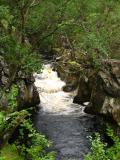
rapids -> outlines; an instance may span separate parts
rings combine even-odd
[[[73,103],[73,101],[74,93],[67,93],[63,91],[62,92],[62,88],[65,84],[65,82],[61,81],[59,77],[57,76],[57,72],[53,71],[51,65],[47,64],[49,65],[45,65],[43,70],[41,74],[35,74],[35,84],[38,89],[40,96],[41,102],[39,106],[40,110],[36,114],[34,120],[35,125],[36,129],[46,135],[53,143],[53,147],[52,149],[57,151],[58,155],[57,160],[83,160],[84,154],[88,152],[89,150],[89,141],[88,137],[95,131],[96,125],[95,127],[96,123],[95,117],[88,115],[83,112],[84,108],[83,106],[76,104]]]

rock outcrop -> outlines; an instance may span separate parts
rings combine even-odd
[[[14,83],[19,87],[18,104],[18,109],[21,110],[21,109],[30,107],[38,105],[40,102],[39,93],[38,95],[37,89],[34,84],[35,79],[34,78],[32,75],[27,75],[24,73],[20,71],[16,73],[14,78],[10,77],[12,76],[11,74],[8,66],[5,62],[3,58],[4,57],[0,57],[0,90],[2,93],[2,90],[7,89],[9,87],[10,83]],[[8,105],[4,105],[7,104],[7,101],[4,96],[3,98],[2,96],[1,101],[2,105],[6,107]],[[11,81],[12,79],[12,82]]]
[[[85,70],[81,75],[80,74],[78,89],[77,94],[74,98],[73,102],[76,103],[83,105],[85,101],[86,102],[89,102],[91,97],[92,90],[94,86],[94,81],[95,83],[97,71],[95,69],[91,68],[92,69],[88,68],[86,69]]]
[[[62,80],[67,84],[63,87],[63,91],[68,92],[74,91],[78,86],[79,78],[79,74],[75,72],[71,72],[68,70],[67,69],[65,70],[62,68],[67,68],[67,66],[65,66],[62,64],[61,66],[59,65],[56,66],[58,75],[61,79]]]
[[[89,80],[86,76],[82,76],[79,81],[79,86],[77,94],[74,98],[73,102],[76,103],[83,105],[84,102],[88,102],[90,100],[92,89],[92,84],[91,84],[93,80],[93,77],[90,77]]]
[[[74,102],[77,102],[81,104],[87,101],[89,101],[90,102],[88,106],[85,108],[85,112],[92,114],[103,115],[107,118],[112,119],[116,122],[119,123],[120,123],[120,61],[111,59],[112,60],[107,60],[103,61],[102,67],[100,68],[98,72],[94,74],[91,78],[85,79],[86,78],[81,78],[78,93],[74,100]]]
[[[35,80],[33,76],[31,75],[32,76],[28,75],[30,76],[23,76],[23,79],[21,75],[18,79],[20,81],[17,81],[17,86],[19,86],[19,89],[18,102],[19,109],[27,108],[29,107],[33,107],[39,104],[40,102],[39,94],[35,85],[34,84]]]

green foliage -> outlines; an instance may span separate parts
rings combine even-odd
[[[6,120],[5,113],[4,112],[0,112],[0,134],[1,134],[5,127],[5,123],[6,125],[5,120]]]
[[[96,133],[94,141],[92,138],[91,140],[91,144],[92,142],[91,146],[92,144],[91,153],[86,156],[85,159],[86,160],[108,160],[106,158],[105,151],[105,147],[106,145],[105,144],[101,142],[100,135],[97,133]]]
[[[47,150],[45,149],[51,147],[52,144],[46,139],[44,135],[42,135],[39,133],[34,129],[32,124],[30,120],[26,119],[28,120],[24,120],[22,124],[21,123],[20,135],[19,139],[17,143],[17,147],[21,150],[21,155],[22,155],[28,159],[30,158],[34,160],[34,159],[37,160],[47,160],[47,159],[51,160],[55,160],[55,152],[52,152],[48,153],[44,150]],[[24,142],[25,140],[25,143],[23,143]],[[26,140],[27,138],[27,142]],[[21,143],[22,141],[22,144]]]
[[[73,51],[78,51],[84,54],[90,58],[90,61],[93,66],[98,67],[100,66],[100,63],[103,58],[113,57],[115,58],[119,57],[120,31],[119,33],[120,28],[119,24],[120,20],[120,2],[112,0],[100,0],[102,1],[94,0],[89,1],[85,0],[64,1],[66,0],[57,1],[53,0],[40,1],[36,0],[20,0],[11,0],[9,1],[5,0],[1,0],[0,13],[0,19],[2,31],[2,36],[0,36],[1,42],[3,48],[2,50],[9,58],[12,63],[16,61],[16,65],[18,64],[18,60],[20,60],[19,65],[24,69],[31,72],[33,67],[34,69],[34,64],[32,64],[32,58],[35,63],[37,67],[40,66],[41,62],[36,63],[35,57],[33,52],[25,47],[25,45],[21,45],[21,41],[27,44],[27,48],[29,45],[24,41],[28,40],[31,42],[32,48],[40,48],[44,50],[51,50],[54,48],[67,48],[75,50]],[[28,63],[30,60],[30,66]],[[64,40],[62,39],[64,36]],[[28,56],[29,58],[27,62]]]
[[[32,0],[30,1],[12,1],[12,0],[8,2],[7,0],[3,1],[1,0],[0,3],[0,34],[1,32],[0,39],[0,52],[8,64],[11,71],[12,72],[16,72],[18,70],[23,70],[28,73],[31,73],[37,70],[37,71],[41,69],[41,57],[36,54],[33,50],[33,46],[30,44],[27,36],[25,32],[25,25],[28,14],[29,7],[30,7],[33,2]],[[23,8],[24,6],[24,10]],[[14,67],[14,71],[13,70]]]
[[[16,110],[15,112],[17,104],[16,97],[18,94],[18,89],[16,85],[13,85],[9,91],[10,92],[5,93],[5,95],[7,98],[9,110],[7,111],[1,111],[0,114],[0,140],[3,144],[3,147],[0,156],[0,160],[16,160],[16,159],[20,160],[24,159],[38,160],[55,160],[55,152],[48,152],[47,154],[46,149],[50,147],[51,147],[52,144],[46,139],[44,135],[42,135],[36,131],[33,127],[32,123],[29,118],[30,115],[28,111],[26,110],[22,110],[18,112]],[[13,144],[8,144],[8,141],[15,130],[19,125],[19,136]]]
[[[100,135],[97,132],[94,139],[91,138],[91,143],[92,147],[91,148],[91,153],[89,153],[86,155],[84,159],[87,160],[116,160],[120,159],[120,139],[109,126],[107,129],[107,133],[109,137],[113,140],[114,144],[112,146],[108,146],[108,145],[101,141]]]
[[[120,139],[113,131],[110,127],[108,127],[107,132],[109,137],[113,140],[114,144],[113,146],[109,148],[106,152],[110,160],[116,160],[120,159]]]
[[[9,8],[7,6],[1,5],[0,8],[0,20],[2,25],[4,26],[4,22],[6,23],[10,23],[13,17],[10,13]],[[7,22],[5,22],[5,21],[6,21]],[[6,26],[6,28],[7,28],[7,27]]]
[[[85,0],[63,1],[65,0],[58,1],[50,0],[52,1],[46,0],[41,2],[40,5],[34,7],[30,9],[30,13],[28,17],[28,20],[26,24],[26,33],[31,37],[31,41],[39,47],[44,48],[50,49],[55,48],[65,47],[65,42],[67,47],[71,48],[71,47],[86,54],[87,52],[86,56],[93,58],[92,64],[98,67],[100,62],[102,58],[115,57],[119,57],[120,29],[119,23],[120,21],[119,14],[120,16],[120,1],[109,0],[100,0],[102,1],[94,0],[89,1]],[[65,41],[60,40],[64,36]],[[71,45],[67,41],[68,38],[70,41]]]
[[[3,54],[6,61],[10,66],[14,66],[17,69],[24,71],[28,73],[32,73],[37,71],[41,71],[40,70],[42,67],[41,57],[36,53],[32,51],[32,47],[29,43],[27,46],[23,46],[20,42],[17,41],[16,37],[10,36],[6,36],[8,37],[5,37],[0,40],[1,44],[4,44],[3,50],[4,52]]]
[[[27,53],[25,54],[24,55],[22,58],[20,69],[26,72],[27,73],[39,72],[39,74],[42,68],[42,63],[41,58],[38,54],[34,53],[30,52],[32,53],[29,52],[25,52]]]
[[[80,64],[75,61],[68,61],[68,67],[70,71],[76,72],[80,72]]]
[[[16,85],[12,85],[11,89],[10,90],[6,95],[6,96],[8,103],[8,107],[10,111],[13,111],[17,106],[17,100],[16,99],[18,95],[18,87]]]
[[[29,116],[29,115],[28,111],[24,110],[23,110],[19,112],[17,112],[17,111],[13,113],[7,114],[5,113],[7,112],[0,112],[1,117],[0,126],[0,139],[4,139],[2,140],[6,142],[4,143],[7,143],[7,139],[8,141],[11,135],[14,131],[16,127],[18,127],[27,116]]]
[[[15,144],[11,144],[13,145],[6,145],[1,151],[0,156],[0,160],[24,160],[24,158],[19,155],[17,150],[17,146],[16,148]]]
[[[2,48],[4,53],[3,54],[4,57],[7,63],[11,66],[13,66],[17,69],[22,70],[28,73],[32,73],[33,72],[38,71],[40,70],[42,66],[41,57],[35,53],[33,53],[32,48],[30,44],[26,46],[24,46],[19,42],[18,42],[16,38],[12,36],[5,36],[4,38],[0,39],[1,44],[5,44],[4,45]]]
[[[16,85],[13,85],[10,90],[10,91],[6,93],[6,92],[2,94],[2,97],[6,97],[6,101],[8,101],[5,103],[9,103],[7,105],[8,110],[6,111],[1,110],[0,113],[0,132],[2,135],[3,130],[6,128],[7,128],[8,123],[7,122],[7,118],[8,120],[11,116],[10,113],[11,113],[16,109],[17,105],[17,101],[16,100],[18,93],[18,89]],[[17,113],[16,111],[15,113]]]

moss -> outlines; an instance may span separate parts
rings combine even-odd
[[[116,105],[120,105],[120,98],[115,98],[115,103]]]
[[[19,155],[17,149],[15,145],[14,144],[12,145],[7,145],[1,150],[0,159],[1,160],[24,160],[24,158]]]

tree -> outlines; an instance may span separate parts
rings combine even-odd
[[[61,43],[61,37],[65,36],[64,37],[69,40],[70,44],[71,44],[72,48],[78,52],[86,53],[88,57],[94,57],[98,59],[106,58],[110,56],[119,51],[119,41],[120,35],[119,31],[119,27],[120,1],[107,0],[103,1],[92,0],[88,1],[77,0],[73,1],[69,0],[63,1],[47,0],[45,1],[41,1],[40,5],[34,7],[30,9],[30,10],[26,27],[26,32],[31,40],[37,47],[50,49],[64,47]],[[36,23],[32,23],[36,21]]]
[[[40,58],[37,54],[33,52],[32,47],[32,46],[29,42],[25,33],[25,24],[27,20],[29,9],[31,7],[34,5],[37,5],[37,1],[27,0],[26,1],[22,0],[23,1],[15,0],[16,1],[10,0],[9,2],[6,0],[5,1],[1,1],[0,6],[0,29],[1,33],[0,40],[0,48],[2,56],[3,56],[9,65],[11,76],[14,80],[14,78],[18,70],[23,70],[28,73],[32,72],[41,68],[41,63]]]

